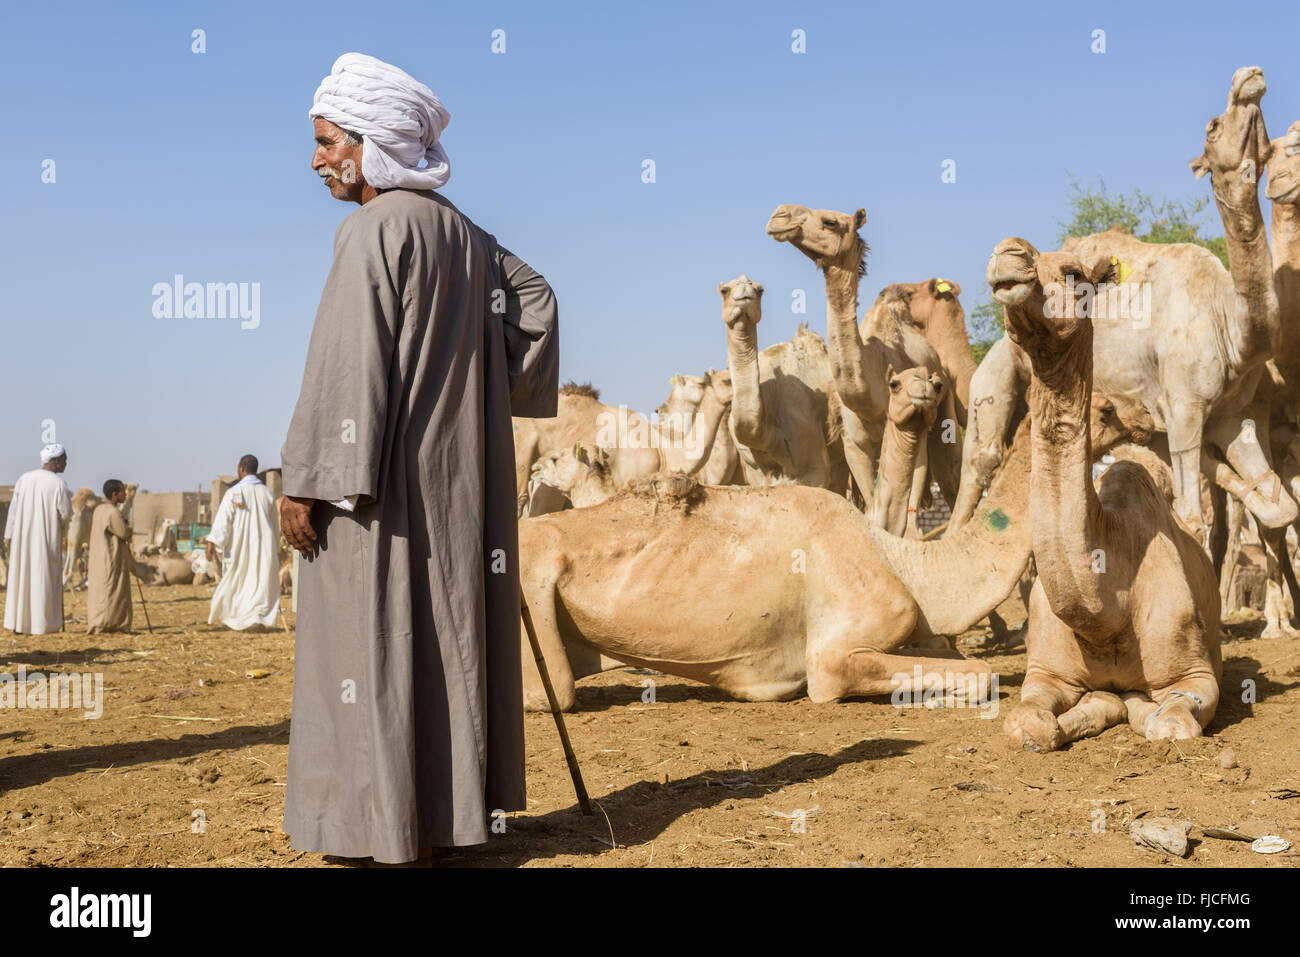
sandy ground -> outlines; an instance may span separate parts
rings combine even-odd
[[[464,866],[721,866],[1104,865],[1294,867],[1300,862],[1300,640],[1259,640],[1260,622],[1244,621],[1225,635],[1224,702],[1204,739],[1154,746],[1123,726],[1049,756],[1010,752],[1002,742],[1002,715],[1018,693],[1025,655],[982,650],[983,631],[963,637],[963,650],[988,661],[1001,676],[1000,711],[897,708],[887,701],[742,703],[687,680],[622,669],[584,680],[568,725],[597,813],[580,816],[551,716],[527,716],[529,808],[501,820],[506,829],[485,846],[441,855],[439,863]],[[68,711],[0,709],[0,863],[9,866],[356,866],[291,849],[280,830],[291,703],[292,632],[235,633],[206,623],[210,586],[146,588],[154,630],[128,635],[86,636],[84,592],[69,596],[70,631],[41,637],[0,635],[0,672],[102,672],[105,701],[99,720]],[[1180,860],[1134,845],[1127,826],[1143,815],[1192,821],[1192,853]],[[1231,827],[1283,836],[1298,846],[1274,857],[1253,853],[1248,844],[1204,837],[1201,827]],[[1012,623],[1024,617],[1017,599],[1002,609]],[[1219,766],[1224,750],[1235,752],[1236,766]],[[1246,682],[1253,682],[1255,702],[1241,701]],[[261,679],[246,678],[250,668],[271,672]]]

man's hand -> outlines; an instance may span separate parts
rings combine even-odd
[[[211,562],[215,560],[215,547],[211,542],[205,541],[205,556],[208,561]]]
[[[279,507],[281,531],[289,545],[305,556],[310,556],[314,551],[317,538],[309,520],[316,500],[294,497],[286,495],[280,499]]]

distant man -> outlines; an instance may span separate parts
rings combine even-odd
[[[300,569],[294,687],[284,826],[294,848],[388,863],[413,862],[426,848],[487,842],[490,813],[525,808],[516,498],[511,415],[555,416],[559,397],[556,301],[546,281],[435,191],[449,179],[448,160],[438,140],[450,116],[429,88],[390,64],[355,53],[340,57],[317,91],[312,111],[317,145],[311,164],[336,199],[361,204],[337,229],[333,261],[313,328],[301,391],[282,453],[284,488],[280,519],[287,541],[305,555]]]
[[[120,510],[127,498],[125,484],[119,480],[111,479],[103,484],[104,501],[92,513],[91,522],[87,587],[87,632],[92,633],[130,631],[133,619],[130,576],[137,573],[130,547],[131,533]]]
[[[4,534],[10,558],[4,620],[4,627],[16,633],[36,635],[62,630],[63,625],[62,539],[72,514],[71,492],[60,475],[66,468],[68,454],[60,444],[49,444],[41,450],[42,468],[24,473],[15,485]]]
[[[206,557],[213,562],[218,549],[224,549],[222,577],[212,597],[209,623],[220,621],[231,630],[244,630],[257,625],[274,626],[279,613],[279,531],[273,494],[257,476],[259,462],[252,454],[241,457],[237,466],[238,482],[224,494],[206,541]]]

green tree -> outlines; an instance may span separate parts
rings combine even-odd
[[[981,362],[992,346],[1005,332],[1003,307],[992,298],[986,289],[982,299],[967,313],[967,322],[972,354],[977,364]]]
[[[1204,225],[1201,221],[1210,202],[1208,196],[1187,201],[1169,200],[1158,201],[1150,194],[1138,189],[1129,194],[1111,195],[1102,179],[1098,177],[1096,187],[1083,187],[1075,176],[1067,171],[1071,184],[1071,194],[1067,202],[1071,215],[1067,221],[1057,223],[1061,227],[1058,243],[1072,236],[1086,236],[1117,227],[1129,232],[1142,241],[1154,243],[1191,243],[1205,247],[1216,254],[1227,269],[1228,264],[1225,238],[1202,235]]]

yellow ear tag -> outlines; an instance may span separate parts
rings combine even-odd
[[[1121,284],[1127,280],[1132,273],[1132,268],[1125,263],[1121,262],[1117,265],[1119,266],[1118,275],[1118,282]]]
[[[953,287],[946,281],[940,281],[936,287],[936,291],[940,293],[948,292]]]

